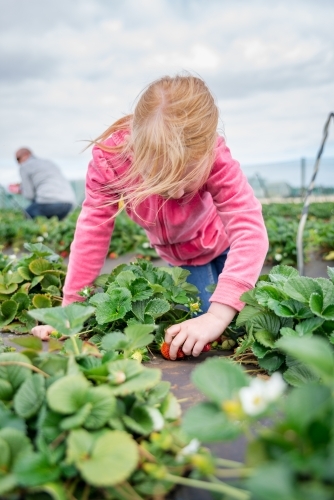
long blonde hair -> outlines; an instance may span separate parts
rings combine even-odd
[[[194,195],[200,185],[205,184],[210,172],[214,156],[214,149],[217,137],[217,129],[219,113],[213,97],[204,81],[198,77],[178,75],[174,77],[165,76],[151,83],[140,95],[132,115],[127,115],[116,122],[92,142],[104,150],[126,157],[131,157],[131,166],[127,172],[111,186],[105,186],[115,192],[122,193],[123,202],[134,208],[149,195],[160,195],[168,197],[179,189],[181,185],[196,186],[189,195]],[[130,134],[120,146],[109,147],[103,142],[115,132],[126,129]]]

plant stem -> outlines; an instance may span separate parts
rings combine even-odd
[[[89,499],[90,489],[90,485],[87,483],[86,483],[84,488],[83,493],[81,497],[81,500],[87,500]]]
[[[226,494],[233,498],[237,500],[250,500],[250,493],[244,490],[239,489],[222,482],[216,483],[211,483],[204,481],[178,476],[167,474],[164,479],[173,483],[198,488],[204,489],[210,491]]]
[[[242,467],[245,465],[241,462],[239,462],[221,458],[217,457],[215,457],[215,460],[216,464],[225,467],[232,467],[230,468],[238,467]]]
[[[49,379],[50,375],[43,371],[33,365],[31,365],[28,363],[17,361],[2,361],[1,363],[0,361],[0,366],[9,365],[16,365],[25,367],[31,369],[31,370],[41,374],[45,377]]]
[[[74,351],[75,355],[78,356],[80,355],[80,352],[78,346],[76,342],[76,339],[74,335],[73,335],[71,336],[70,336]]]
[[[252,470],[254,469],[243,467],[245,468],[229,469],[219,469],[215,471],[215,473],[218,477],[225,478],[230,478],[242,476],[247,476],[254,471]]]

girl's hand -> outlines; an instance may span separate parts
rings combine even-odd
[[[49,325],[39,325],[33,328],[32,327],[31,332],[34,336],[38,337],[42,340],[49,340],[50,338],[51,333],[55,331],[55,328]],[[65,336],[61,336],[60,341],[68,337]]]
[[[183,352],[187,355],[192,355],[196,357],[201,353],[205,345],[218,339],[230,323],[237,312],[237,310],[227,305],[217,303],[213,302],[210,307],[207,313],[197,317],[172,326],[167,329],[165,337],[165,342],[170,345],[169,355],[172,360],[176,360],[177,350],[181,347]]]

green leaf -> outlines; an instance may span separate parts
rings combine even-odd
[[[12,399],[13,393],[14,392],[13,389],[12,385],[7,380],[0,378],[0,400],[7,401],[11,399]]]
[[[0,430],[0,439],[2,439],[6,442],[10,449],[11,465],[15,464],[20,455],[24,455],[32,451],[32,444],[30,440],[23,431],[13,428],[9,427],[5,427]]]
[[[11,338],[11,342],[21,346],[22,347],[32,350],[37,351],[42,351],[43,347],[43,343],[41,339],[32,335],[28,335],[30,336],[22,337],[15,337]]]
[[[298,277],[299,275],[298,271],[294,268],[289,266],[283,265],[277,265],[272,268],[268,276],[271,282],[279,284],[283,284],[289,279]]]
[[[155,324],[151,325],[135,325],[129,326],[125,328],[124,332],[129,342],[128,349],[134,350],[142,347],[146,347],[148,345],[153,342],[154,336],[150,333],[155,330]]]
[[[14,473],[20,485],[27,487],[31,487],[41,485],[47,482],[53,481],[58,479],[60,475],[60,467],[56,464],[51,464],[47,458],[41,453],[32,453],[31,453],[20,456],[17,461],[14,468]]]
[[[293,469],[290,470],[288,466],[284,464],[274,462],[265,464],[257,468],[255,473],[246,482],[246,486],[252,494],[252,498],[256,498],[256,500],[268,500],[297,499],[297,496],[293,486]]]
[[[323,318],[315,317],[317,318],[313,318],[307,319],[297,324],[295,328],[299,335],[302,336],[310,336],[316,330],[324,323],[324,319]]]
[[[143,406],[135,406],[131,409],[130,415],[123,415],[123,421],[127,428],[136,433],[140,435],[147,435],[154,431],[154,423],[152,418],[147,408]]]
[[[16,283],[13,283],[9,284],[0,284],[0,294],[9,295],[13,293],[18,289],[18,285]]]
[[[292,278],[285,282],[284,287],[284,292],[292,298],[303,303],[308,303],[312,294],[314,293],[318,293],[322,295],[321,287],[314,279],[307,277],[302,277]]]
[[[149,283],[146,279],[142,278],[137,278],[129,285],[129,289],[131,293],[133,302],[140,300],[145,300],[149,298],[153,295],[153,291]]]
[[[40,258],[33,260],[28,266],[30,271],[35,275],[41,275],[46,271],[50,269],[52,269],[52,264],[48,261],[47,260],[40,257]]]
[[[299,333],[295,330],[289,327],[283,327],[280,329],[280,333],[282,337],[299,337],[302,335]]]
[[[90,300],[90,304],[96,305],[96,319],[99,324],[104,324],[115,321],[124,317],[127,312],[131,310],[131,294],[129,290],[125,288],[120,288],[111,290],[110,288],[110,293],[103,293],[94,295]]]
[[[157,318],[161,316],[170,310],[170,306],[168,302],[167,301],[163,299],[156,298],[151,300],[147,303],[145,310],[145,313],[148,314],[154,318]]]
[[[10,382],[15,391],[19,388],[22,383],[29,377],[31,376],[31,371],[30,369],[20,365],[19,363],[23,363],[28,365],[32,365],[30,359],[26,356],[20,353],[9,352],[0,354],[0,378],[4,379]],[[2,362],[6,363],[9,362],[14,363],[9,365],[2,365]]]
[[[114,397],[111,389],[106,385],[102,385],[90,388],[86,395],[86,399],[87,403],[91,403],[92,407],[91,411],[85,422],[84,426],[88,429],[98,429],[104,426],[116,411],[116,401]]]
[[[331,398],[331,393],[329,388],[323,386],[308,384],[293,390],[288,394],[284,405],[287,425],[291,425],[299,432],[306,431],[308,426],[314,419],[318,418],[322,419],[325,409],[330,406]]]
[[[41,374],[35,373],[32,376],[25,380],[16,393],[14,399],[14,408],[18,416],[27,419],[31,417],[36,414],[39,410],[41,406],[44,399],[45,393],[45,379]]]
[[[84,322],[95,312],[95,308],[74,303],[64,307],[63,306],[43,309],[38,309],[29,311],[30,315],[37,320],[50,325],[55,328],[58,332],[64,335],[72,335],[81,331],[83,327]]]
[[[0,313],[0,327],[3,326],[7,325],[11,323],[15,317],[18,309],[18,304],[13,300],[6,300],[1,304]]]
[[[236,422],[229,420],[226,416],[214,403],[202,402],[188,409],[182,419],[182,428],[189,437],[196,438],[205,443],[231,440],[237,437],[241,432],[241,430]]]
[[[126,270],[121,272],[117,275],[115,282],[116,281],[120,287],[123,287],[128,288],[131,283],[136,279],[136,275],[131,271],[127,270],[126,272]]]
[[[15,301],[17,303],[18,307],[18,312],[22,311],[23,310],[28,309],[30,302],[29,298],[26,293],[18,292],[11,297],[11,300]]]
[[[255,296],[259,304],[266,307],[270,307],[269,303],[270,304],[272,300],[276,301],[280,301],[286,297],[275,287],[276,286],[266,284],[262,286],[258,286],[255,291]],[[261,281],[259,284],[260,285]]]
[[[0,436],[0,478],[1,478],[3,474],[7,472],[10,468],[10,460],[11,456],[10,452],[10,448],[6,441],[2,438]]]
[[[238,326],[242,325],[251,320],[257,315],[261,313],[259,309],[252,306],[246,305],[239,313],[237,316],[236,321],[236,325]]]
[[[327,273],[331,281],[334,282],[334,267],[331,267],[327,266]]]
[[[292,386],[297,387],[304,385],[308,385],[319,380],[319,378],[312,373],[305,365],[300,363],[290,367],[283,373],[283,377],[286,382]]]
[[[328,320],[334,320],[334,304],[330,304],[332,305],[328,305],[322,312],[322,317]]]
[[[264,369],[270,373],[272,373],[280,368],[284,361],[284,356],[274,351],[272,351],[267,353],[263,358],[258,360],[259,364],[260,367]]]
[[[306,365],[315,375],[321,377],[325,383],[332,383],[334,374],[334,359],[332,350],[329,347],[328,341],[323,338],[314,336],[312,337],[307,337],[302,339],[294,338],[281,338],[277,343],[280,349],[287,353]]]
[[[253,331],[261,330],[265,330],[269,332],[276,337],[279,332],[281,325],[279,318],[271,312],[263,313],[256,315],[252,321]]]
[[[60,428],[63,430],[69,430],[74,429],[80,427],[82,427],[88,417],[89,416],[92,409],[92,404],[90,403],[86,403],[75,413],[72,415],[63,419],[60,423]]]
[[[32,303],[35,308],[48,308],[52,307],[52,303],[50,299],[46,296],[42,294],[37,294],[33,296]]]
[[[261,344],[265,347],[269,347],[274,348],[275,346],[275,340],[273,335],[269,332],[265,330],[258,330],[254,335],[255,339]]]
[[[252,306],[258,307],[258,302],[255,296],[255,289],[253,289],[246,292],[245,292],[240,296],[240,300],[245,303]]]
[[[83,375],[68,375],[57,380],[47,389],[47,400],[49,405],[52,410],[61,414],[72,414],[79,410],[87,401],[87,395],[90,384]]]
[[[54,500],[68,500],[67,492],[66,491],[64,486],[60,483],[55,483],[52,482],[48,483],[44,483],[42,486],[38,487],[31,488],[32,492],[35,493],[41,493],[39,492],[45,493],[49,496]]]
[[[321,294],[317,293],[312,293],[309,300],[309,306],[314,315],[320,316],[322,315],[323,303],[323,298]]]
[[[253,354],[258,358],[263,358],[270,350],[270,348],[267,348],[258,342],[254,342],[251,347]]]
[[[89,439],[85,430],[75,430],[70,433],[68,440],[68,458],[80,471],[84,479],[90,484],[97,487],[112,486],[123,482],[133,473],[136,468],[139,458],[138,448],[136,443],[126,432],[118,431],[106,431],[101,435],[93,440]]]
[[[124,350],[128,345],[128,340],[126,336],[122,333],[120,332],[112,332],[103,336],[101,342],[101,348],[107,351],[115,351]]]
[[[30,281],[31,281],[34,275],[31,272],[28,267],[20,266],[17,270],[18,272],[25,280]]]
[[[112,393],[116,396],[125,396],[129,394],[147,390],[150,389],[160,382],[161,376],[161,372],[159,369],[147,368],[143,367],[143,371],[134,377],[126,380],[122,383],[118,385],[111,387]]]
[[[235,364],[224,359],[212,358],[206,360],[194,369],[191,376],[192,381],[197,388],[210,400],[220,405],[225,399],[233,399],[240,388],[248,384],[248,379],[243,370]]]

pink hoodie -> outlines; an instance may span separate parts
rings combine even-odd
[[[217,287],[210,300],[241,310],[244,305],[239,299],[241,294],[254,286],[262,268],[268,249],[268,238],[262,215],[261,206],[240,167],[237,161],[233,160],[223,138],[219,137],[217,141],[215,161],[208,181],[190,201],[186,202],[182,199],[165,199],[156,195],[150,196],[136,208],[137,214],[127,208],[128,215],[136,222],[144,228],[151,243],[161,258],[173,265],[201,265],[209,262],[230,247],[224,270],[220,275]],[[100,272],[105,260],[114,226],[113,216],[117,210],[117,205],[107,204],[112,196],[104,186],[112,185],[113,179],[117,178],[129,167],[131,160],[120,160],[115,153],[108,153],[96,146],[93,149],[93,158],[89,164],[86,180],[86,195],[77,224],[65,283],[63,305],[83,299],[75,293],[93,282]],[[119,131],[106,141],[107,146],[120,145],[124,140],[125,131]]]

